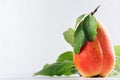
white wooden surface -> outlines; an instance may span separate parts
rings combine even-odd
[[[88,78],[74,77],[5,77],[7,78],[3,77],[5,78],[0,78],[0,80],[120,80],[120,77],[112,78]]]

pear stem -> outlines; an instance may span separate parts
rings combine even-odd
[[[96,9],[95,7],[95,9],[92,13],[91,11],[91,15],[94,15],[95,11],[96,13],[98,9],[101,5],[98,5]]]

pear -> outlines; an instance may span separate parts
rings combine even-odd
[[[91,77],[98,76],[105,77],[109,75],[113,69],[115,64],[115,56],[112,44],[111,43],[110,37],[109,36],[106,30],[103,25],[99,22],[97,20],[97,34],[94,40],[92,41],[87,41],[84,46],[83,45],[79,53],[80,54],[73,53],[73,57],[75,66],[79,73],[84,77]]]

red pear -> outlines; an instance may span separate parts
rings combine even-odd
[[[73,53],[74,62],[75,66],[80,74],[84,77],[90,77],[99,76],[104,77],[109,75],[113,69],[114,67],[115,61],[115,57],[113,47],[112,45],[109,37],[106,30],[105,30],[103,25],[101,25],[98,21],[97,23],[97,33],[96,38],[92,41],[87,41],[83,47],[81,49],[79,54],[77,54]]]

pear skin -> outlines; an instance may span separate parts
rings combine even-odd
[[[110,74],[114,67],[115,63],[115,56],[113,47],[109,36],[107,32],[104,28],[102,24],[99,23],[101,22],[97,22],[98,24],[98,29],[97,33],[98,31],[97,37],[100,43],[102,51],[103,51],[103,63],[102,72],[101,70],[100,76],[108,76]]]

